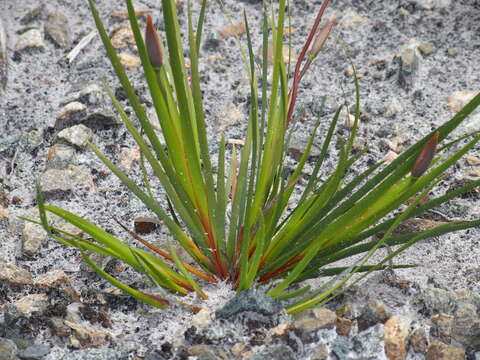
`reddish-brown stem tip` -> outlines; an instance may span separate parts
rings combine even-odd
[[[159,36],[153,24],[151,16],[147,16],[147,24],[145,34],[145,41],[148,57],[153,67],[161,67],[163,64],[163,59]]]
[[[421,152],[415,162],[413,166],[411,171],[411,175],[415,178],[422,176],[428,168],[430,164],[434,157],[440,134],[437,130],[432,137],[424,146]]]

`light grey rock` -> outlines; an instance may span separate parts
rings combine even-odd
[[[226,353],[221,347],[209,345],[195,345],[187,348],[187,353],[193,357],[199,360],[228,360],[229,356]]]
[[[91,129],[81,123],[80,125],[76,125],[65,129],[61,131],[57,134],[57,139],[65,141],[69,144],[82,148],[86,147],[87,143],[93,138],[93,133]]]
[[[75,150],[73,147],[63,144],[54,144],[50,149],[47,156],[47,169],[65,169],[69,165],[74,163],[75,155]]]
[[[399,85],[406,90],[410,90],[414,86],[416,79],[419,67],[420,60],[415,49],[410,47],[407,47],[400,52],[399,57],[399,73],[398,77]]]
[[[442,313],[451,314],[456,310],[457,304],[455,297],[452,292],[445,290],[437,288],[431,288],[425,290],[420,297],[425,307],[429,314]]]
[[[404,109],[402,105],[398,99],[396,98],[392,98],[389,104],[388,104],[384,114],[385,117],[390,118],[395,116],[398,114],[402,113]]]
[[[451,6],[452,0],[414,0],[413,2],[420,8],[426,10],[432,10],[438,8],[447,8]]]
[[[352,10],[351,10],[347,12],[341,17],[341,18],[339,22],[339,26],[343,28],[349,29],[353,29],[363,25],[367,24],[368,21],[363,17],[361,16],[356,12]]]
[[[37,149],[42,145],[43,141],[43,135],[41,131],[36,130],[32,130],[24,134],[21,139],[22,140],[23,150],[28,153],[34,153],[36,149]]]
[[[71,42],[70,27],[69,29],[68,19],[62,14],[58,12],[53,12],[48,18],[44,28],[46,36],[50,38],[58,47],[66,48],[70,46]]]
[[[28,316],[33,312],[38,312],[42,313],[48,305],[48,298],[46,294],[32,294],[23,297],[14,303],[13,304],[23,315]]]
[[[33,284],[33,281],[31,273],[24,269],[19,267],[12,263],[0,263],[0,281],[5,281],[13,285],[29,285]]]
[[[24,253],[28,256],[35,256],[39,249],[46,240],[47,239],[47,235],[44,229],[39,225],[28,222],[26,222],[23,229],[22,238],[22,249]]]
[[[90,349],[74,351],[70,353],[66,354],[62,357],[62,360],[128,360],[128,355],[120,351],[114,349],[104,348],[99,349]]]
[[[12,340],[4,338],[0,338],[0,360],[15,360],[19,358],[16,356],[18,352],[18,349],[16,345]]]
[[[43,192],[48,195],[59,193],[69,192],[75,189],[91,189],[94,187],[93,180],[89,172],[83,170],[73,165],[69,165],[66,169],[61,170],[55,169],[49,169],[40,175],[40,185]]]
[[[342,337],[337,338],[332,346],[332,350],[339,360],[382,359],[385,359],[383,338],[384,332],[384,327],[382,324],[378,324],[350,338]]]
[[[43,49],[45,46],[40,30],[36,29],[31,29],[20,35],[15,45],[15,51],[21,52],[27,49],[37,48],[38,49]]]
[[[459,111],[476,96],[478,92],[476,91],[458,90],[460,91],[455,91],[448,96],[447,101],[446,108],[451,111],[455,113]]]
[[[421,53],[423,56],[427,56],[431,54],[434,50],[434,48],[432,44],[424,42],[423,42],[418,45],[418,49]]]
[[[452,329],[452,337],[466,348],[480,349],[480,319],[478,309],[474,304],[468,303],[460,303],[454,314],[454,317]]]
[[[78,101],[88,105],[95,105],[105,101],[105,94],[102,90],[100,86],[96,84],[90,84],[82,89],[81,91],[77,93],[77,97]]]
[[[295,360],[296,357],[293,351],[289,346],[285,345],[272,345],[274,346],[269,346],[260,352],[254,355],[249,359],[254,360]]]
[[[47,345],[39,344],[35,344],[33,345],[28,347],[24,350],[23,350],[17,355],[23,360],[40,360],[44,358],[44,356],[48,355],[50,351],[50,347]]]

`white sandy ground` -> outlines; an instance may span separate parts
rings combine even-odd
[[[372,119],[360,125],[360,139],[373,147],[366,160],[379,160],[387,153],[378,146],[383,137],[393,138],[397,134],[407,134],[411,143],[451,117],[453,113],[445,108],[448,95],[457,90],[478,91],[480,82],[479,7],[474,1],[452,2],[449,7],[427,10],[411,4],[416,1],[365,1],[343,0],[333,2],[328,14],[337,8],[341,15],[355,10],[367,21],[350,29],[337,27],[335,33],[347,43],[361,76],[362,110],[372,114]],[[99,82],[99,76],[106,76],[109,83],[116,84],[97,36],[72,66],[65,65],[65,52],[48,43],[45,51],[22,55],[22,62],[10,61],[10,73],[7,91],[0,100],[0,133],[6,136],[44,128],[51,123],[60,104],[74,85]],[[19,153],[14,174],[1,174],[10,194],[23,198],[21,205],[8,207],[12,224],[0,228],[0,259],[24,265],[36,276],[54,269],[66,270],[77,289],[105,287],[104,282],[80,269],[81,260],[78,253],[50,240],[33,260],[22,255],[20,235],[14,228],[22,229],[15,217],[30,211],[34,204],[34,176],[44,170],[49,143],[44,143],[35,155]],[[419,243],[398,257],[396,263],[421,263],[421,268],[397,271],[399,276],[425,287],[480,290],[479,229],[472,229]],[[212,61],[217,52],[225,58],[220,62],[225,70],[214,72],[211,65],[205,65],[205,97],[213,153],[218,147],[215,123],[228,123],[227,119],[218,118],[217,113],[233,101],[241,112],[246,113],[247,106],[240,94],[246,86],[237,44],[232,40],[223,40],[219,50],[204,52],[204,59]],[[306,113],[304,121],[298,124],[298,133],[310,132],[319,96],[328,95],[327,112],[319,137],[320,141],[336,104],[343,100],[342,86],[351,102],[352,96],[352,79],[343,74],[347,65],[342,49],[332,39],[306,81],[308,85],[300,94]],[[106,208],[128,224],[139,214],[148,214],[141,204],[129,194],[112,175],[98,184],[96,192],[76,192],[68,197],[52,199],[48,203],[60,205],[80,214],[125,238],[110,219]],[[117,311],[112,312],[114,336],[122,334],[136,342],[141,356],[147,343],[160,344],[166,341],[174,342],[191,324],[192,314],[175,307],[164,311],[148,310],[148,314]],[[408,92],[398,87],[397,76],[376,80],[371,76],[376,71],[371,63],[378,59],[386,59],[390,69],[396,69],[392,58],[413,36],[419,41],[432,43],[435,49],[431,55],[422,58],[414,89]],[[84,1],[55,0],[47,4],[47,12],[58,10],[69,16],[73,37],[76,41],[95,28]],[[32,0],[6,1],[0,7],[8,30],[10,51],[14,45],[18,30],[23,29],[18,20],[38,3]],[[298,30],[292,42],[295,49],[299,49],[320,2],[293,1],[291,23]],[[478,218],[480,207],[477,199],[457,199],[439,209],[449,219]],[[234,22],[241,21],[241,10],[246,7],[251,23],[256,48],[260,42],[260,6],[230,0],[225,2]],[[223,305],[233,294],[227,284],[204,288],[210,299],[202,304],[213,311]],[[214,36],[228,21],[213,1],[207,17],[205,36]],[[126,130],[95,132],[95,141],[103,148],[106,142],[132,146],[130,137],[121,137]],[[447,191],[455,179],[465,178],[465,172],[474,169],[462,160],[432,194],[437,195]],[[77,163],[84,169],[103,167],[90,151],[77,152]],[[120,2],[112,0],[97,0],[101,15],[125,10]],[[244,121],[225,128],[227,138],[243,138]],[[385,110],[394,98],[404,108],[393,118],[385,118]],[[380,294],[384,291],[379,281],[373,280],[361,286],[367,293]],[[158,2],[153,0],[135,1],[138,9],[158,9]],[[147,239],[161,243],[165,241],[165,229],[161,229]],[[78,69],[78,65],[86,59],[93,62],[94,68]],[[58,359],[63,350],[55,347],[48,359]],[[138,87],[142,88],[141,73],[131,73]],[[126,280],[140,279],[136,274],[129,272],[122,275]],[[3,167],[12,160],[8,154],[0,158]],[[53,86],[41,81],[45,76],[55,80]],[[42,28],[46,15],[32,25]],[[457,55],[449,56],[446,51],[451,48],[459,50]],[[331,155],[326,164],[329,170],[335,164]],[[412,13],[404,17],[400,15],[402,8]],[[385,30],[371,30],[380,22]],[[480,156],[479,145],[470,154]],[[11,297],[12,301],[25,294],[19,293]],[[365,162],[358,166],[358,172],[366,167]],[[138,168],[131,175],[139,179]],[[435,28],[435,23],[443,23],[442,27]],[[412,96],[418,90],[422,96]],[[232,88],[234,82],[240,85]]]

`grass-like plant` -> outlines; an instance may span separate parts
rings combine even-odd
[[[117,56],[93,2],[88,1],[107,54],[140,124],[138,129],[105,83],[105,89],[128,130],[141,150],[144,184],[138,185],[91,143],[90,147],[103,162],[168,228],[172,236],[190,256],[192,261],[181,261],[169,240],[168,250],[159,249],[121,225],[128,233],[149,249],[133,247],[81,217],[60,208],[45,204],[40,188],[37,192],[41,223],[50,236],[62,243],[79,249],[85,261],[101,276],[130,295],[156,307],[165,308],[174,298],[167,293],[185,295],[193,291],[206,298],[201,285],[226,280],[238,291],[270,283],[268,295],[281,300],[288,299],[286,309],[291,315],[331,299],[343,289],[371,272],[390,266],[400,268],[414,265],[391,265],[389,260],[419,240],[480,225],[480,221],[452,221],[430,229],[398,235],[394,231],[398,225],[480,185],[480,181],[474,181],[442,196],[420,203],[434,186],[442,180],[443,174],[480,140],[478,133],[467,135],[439,145],[480,103],[480,93],[449,121],[409,148],[389,164],[379,162],[353,178],[347,178],[350,169],[366,151],[352,152],[360,117],[359,84],[355,75],[354,125],[347,139],[337,138],[338,157],[335,169],[329,174],[319,174],[332,142],[343,105],[339,106],[322,141],[321,150],[306,184],[300,185],[320,121],[320,115],[303,154],[292,173],[285,168],[285,160],[299,83],[326,40],[334,22],[333,17],[320,26],[328,1],[323,3],[290,77],[282,58],[286,0],[279,0],[278,16],[264,12],[262,60],[255,60],[247,16],[244,16],[247,38],[245,60],[250,82],[250,96],[248,124],[245,141],[238,154],[235,145],[228,154],[225,139],[221,137],[216,168],[210,153],[199,71],[199,53],[207,1],[203,1],[197,25],[193,23],[189,4],[187,32],[190,62],[186,68],[181,33],[174,0],[162,0],[167,48],[162,42],[149,16],[143,38],[131,0],[125,0],[131,25],[158,122],[154,125],[149,119]],[[149,277],[153,283],[169,291],[153,294],[134,289],[107,273],[90,259],[89,253],[103,254],[116,258]],[[56,215],[77,227],[87,236],[83,238],[49,224],[46,213]],[[150,174],[154,175],[164,189],[168,207],[162,207],[151,189]],[[331,277],[319,288],[302,285],[302,281],[319,276]],[[373,264],[369,262],[376,249],[391,248],[381,261]],[[334,263],[360,254],[348,267],[335,267]],[[272,72],[268,75],[268,43],[273,43]],[[297,201],[292,196],[296,186],[303,192]],[[457,149],[447,156],[447,150]]]

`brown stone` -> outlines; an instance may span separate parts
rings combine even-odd
[[[65,320],[65,325],[72,329],[72,334],[70,337],[70,345],[75,348],[81,348],[86,346],[91,347],[96,347],[104,345],[108,343],[111,338],[110,334],[104,331]]]
[[[129,70],[132,71],[136,70],[137,68],[140,64],[140,58],[134,55],[129,54],[125,52],[123,52],[117,55],[121,64]]]
[[[33,282],[31,273],[24,269],[19,267],[12,263],[0,263],[0,282],[5,281],[13,285],[31,285]]]
[[[157,219],[148,217],[139,217],[134,220],[134,224],[135,232],[143,234],[145,234],[153,232],[158,226],[161,222]]]
[[[111,40],[113,46],[117,49],[124,48],[130,45],[135,45],[135,41],[133,31],[132,31],[130,26],[128,25],[121,25],[112,31]]]
[[[246,27],[244,22],[238,22],[240,23],[230,25],[224,27],[218,31],[220,36],[225,39],[234,36],[239,36],[245,33],[246,31]]]
[[[343,336],[348,336],[351,330],[352,326],[352,321],[348,319],[340,317],[337,317],[335,322],[337,334]]]
[[[428,337],[425,328],[420,328],[413,331],[413,332],[410,338],[410,344],[415,352],[418,353],[424,353],[427,351],[428,345]]]
[[[389,360],[402,360],[406,358],[407,352],[407,340],[410,330],[410,320],[402,316],[396,315],[390,318],[384,325],[384,334],[385,352]]]
[[[459,348],[452,346],[448,345],[438,341],[434,341],[428,349],[425,359],[428,360],[465,360],[465,351]]]
[[[432,315],[431,320],[434,325],[431,329],[431,334],[436,337],[442,341],[446,343],[450,343],[451,339],[452,329],[454,318],[453,316],[441,313],[441,314]]]

